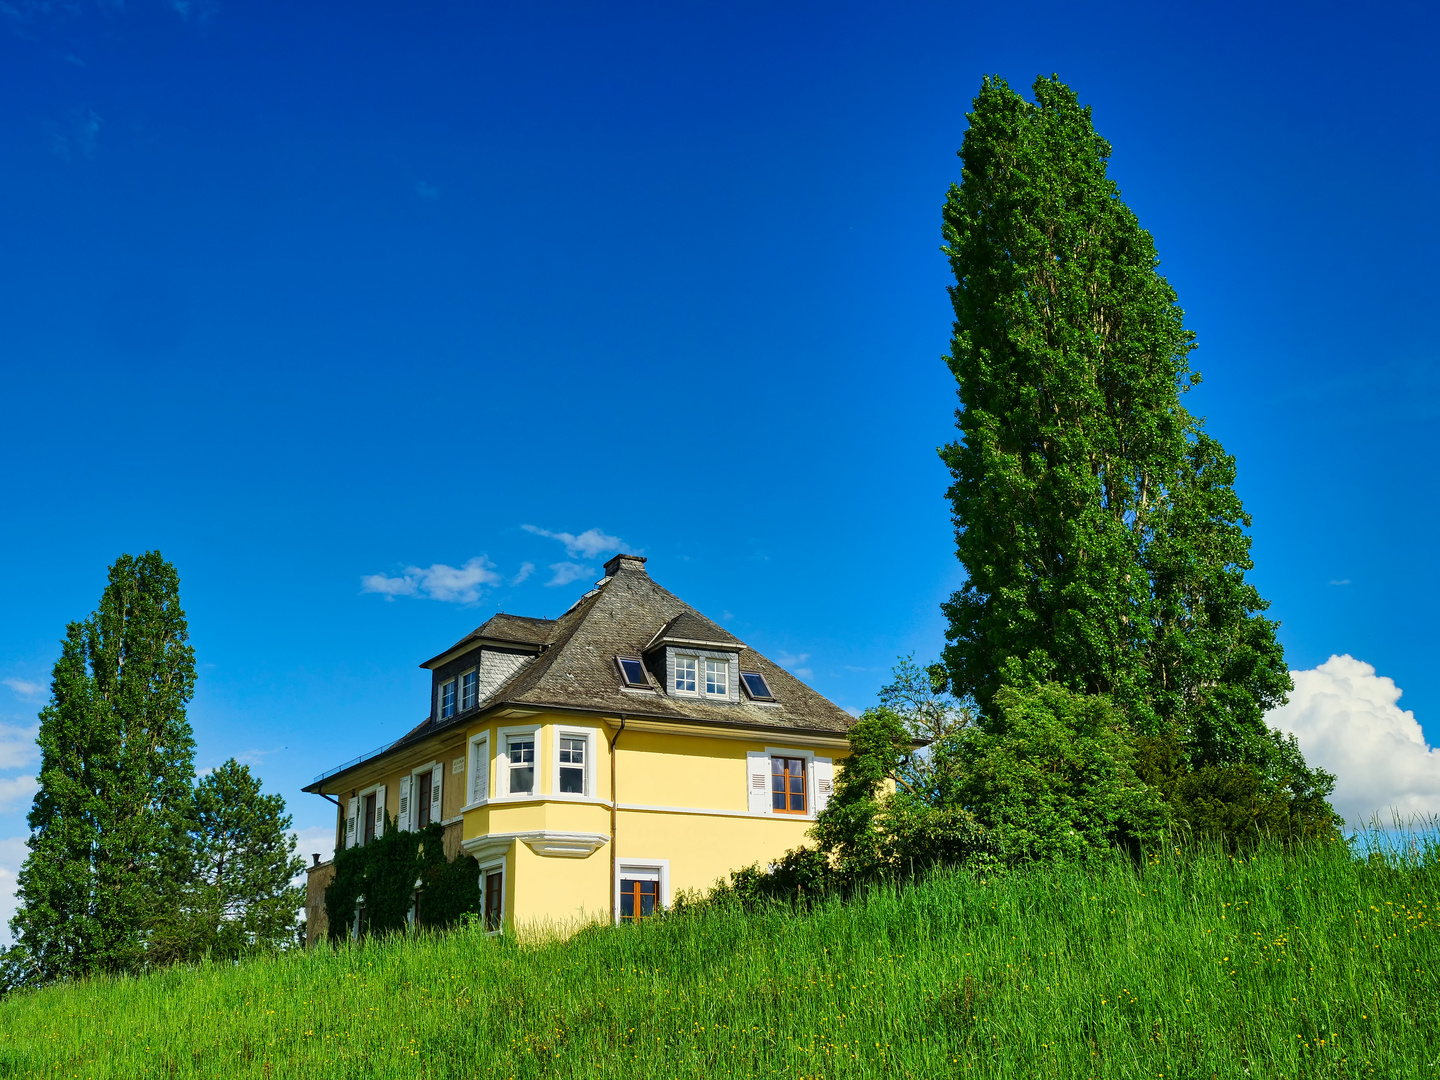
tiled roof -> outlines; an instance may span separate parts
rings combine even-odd
[[[442,658],[469,644],[483,639],[525,645],[541,645],[550,637],[556,625],[556,620],[497,613],[479,627],[421,666],[426,667],[433,665]]]
[[[699,613],[688,608],[664,625],[654,638],[653,647],[665,642],[702,642],[742,649],[746,648],[733,635]]]
[[[777,704],[757,704],[744,698],[734,703],[621,691],[615,656],[641,654],[666,627],[668,636],[743,646],[735,637],[653,581],[637,563],[621,562],[612,576],[558,620],[542,654],[496,694],[493,701],[520,705],[594,709],[750,727],[796,729],[844,733],[854,721],[847,713],[752,648],[741,652],[741,669],[761,672],[772,690]]]

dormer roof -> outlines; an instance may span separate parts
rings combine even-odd
[[[473,648],[488,641],[496,644],[538,647],[546,642],[556,626],[556,620],[520,616],[498,613],[480,626],[443,652],[421,664],[422,668],[432,669]]]
[[[666,645],[678,645],[729,651],[743,650],[747,647],[731,634],[704,616],[692,610],[685,610],[661,626],[645,649],[645,653]]]

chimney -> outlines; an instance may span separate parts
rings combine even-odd
[[[604,564],[605,576],[612,577],[622,568],[645,573],[644,565],[647,560],[642,556],[621,553],[615,556]]]
[[[313,867],[318,868],[321,862],[321,855],[317,853],[312,853],[313,863]]]

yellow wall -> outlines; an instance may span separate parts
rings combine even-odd
[[[681,891],[707,889],[733,870],[756,863],[765,864],[804,842],[814,817],[752,815],[748,812],[746,751],[793,746],[782,731],[747,739],[628,729],[619,735],[615,766],[618,803],[614,843],[611,839],[609,740],[617,733],[601,719],[541,714],[521,720],[492,718],[438,744],[417,749],[345,780],[346,790],[334,792],[344,804],[349,793],[383,780],[387,785],[387,809],[393,815],[398,807],[399,778],[410,769],[435,758],[446,764],[442,795],[445,818],[459,814],[468,790],[468,774],[451,772],[451,760],[468,755],[469,737],[489,730],[488,790],[493,797],[484,805],[464,812],[463,838],[472,843],[488,835],[541,832],[597,834],[607,840],[585,858],[538,855],[524,842],[511,842],[504,851],[507,921],[524,928],[564,930],[587,920],[611,916],[611,854],[621,859],[668,861],[670,897]],[[536,795],[513,799],[496,797],[496,755],[500,729],[541,723],[536,756]],[[595,728],[591,791],[581,800],[552,792],[558,728]],[[835,759],[846,751],[842,738],[813,751]],[[676,808],[688,812],[666,812],[652,807]]]

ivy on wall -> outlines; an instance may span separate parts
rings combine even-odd
[[[383,834],[369,844],[343,849],[335,857],[335,877],[324,895],[331,941],[348,939],[355,925],[357,908],[364,904],[364,933],[378,935],[409,929],[409,914],[416,909],[418,892],[418,927],[440,930],[458,923],[464,915],[482,912],[478,861],[466,854],[447,861],[443,847],[443,827],[437,823],[417,831],[401,831],[390,817]]]

